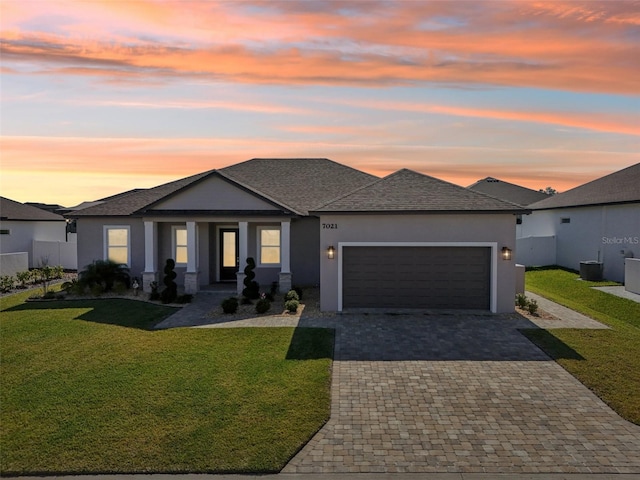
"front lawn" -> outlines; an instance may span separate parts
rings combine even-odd
[[[578,274],[559,269],[553,270],[530,271],[526,273],[526,289],[582,313],[610,326],[611,330],[578,330],[574,329],[528,330],[524,332],[527,336],[573,375],[594,392],[623,417],[640,425],[640,304],[636,302],[589,288],[600,283],[577,280]]]
[[[127,300],[64,301],[48,303],[23,303],[28,294],[20,294],[0,299],[0,329],[2,364],[0,403],[0,471],[3,475],[14,474],[198,472],[276,472],[322,425],[329,417],[330,397],[329,389],[333,334],[330,330],[281,328],[243,329],[180,329],[153,331],[148,329],[174,311],[168,307]]]

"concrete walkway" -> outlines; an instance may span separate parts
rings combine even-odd
[[[608,329],[609,327],[580,313],[563,306],[531,292],[527,291],[526,295],[528,298],[536,300],[540,309],[556,317],[559,321],[535,320],[535,324],[541,328],[547,329],[562,328],[593,329]]]

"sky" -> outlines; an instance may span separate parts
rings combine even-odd
[[[135,188],[145,188],[257,157],[325,157],[382,177],[404,167],[464,186],[489,176],[536,189],[550,187],[563,191],[640,162],[640,1],[419,1],[415,0],[305,1],[0,0],[0,195],[16,200],[73,205]]]

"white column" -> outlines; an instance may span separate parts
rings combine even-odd
[[[156,262],[157,258],[157,222],[149,221],[144,221],[145,256],[145,268],[143,273],[142,271],[142,283],[143,291],[147,292],[151,292],[151,284],[158,281],[158,275]]]
[[[185,292],[190,294],[197,293],[199,289],[199,275],[197,269],[198,264],[197,253],[197,229],[196,222],[192,221],[186,222],[187,238],[187,267],[184,279],[184,288]]]
[[[248,254],[248,222],[238,222],[239,233],[238,234],[238,244],[239,270],[236,275],[237,279],[237,291],[238,295],[241,295],[244,288],[244,281],[245,277],[244,270],[247,264],[246,261]]]
[[[145,221],[144,224],[145,252],[145,272],[150,273],[156,271],[157,227],[157,223],[152,221]]]
[[[281,221],[281,235],[280,239],[281,245],[280,259],[281,263],[281,270],[279,274],[279,288],[281,292],[288,292],[292,287],[292,275],[290,269],[290,221]]]
[[[197,261],[196,222],[190,221],[192,222],[186,222],[187,236],[187,268],[186,272],[192,273],[197,271]]]
[[[246,266],[246,262],[248,255],[248,222],[238,222],[239,230],[239,249],[238,253],[239,257],[239,271],[243,272]]]
[[[290,273],[290,221],[282,221],[281,224],[281,273]]]

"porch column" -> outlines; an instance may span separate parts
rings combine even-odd
[[[158,282],[158,275],[156,262],[157,252],[157,222],[149,221],[144,221],[145,256],[145,268],[143,273],[142,271],[142,286],[144,292],[151,292],[151,282]]]
[[[199,286],[197,266],[197,233],[196,222],[192,221],[186,222],[187,238],[187,268],[185,274],[185,293],[195,293],[199,290]]]
[[[239,262],[239,270],[236,275],[237,277],[237,294],[241,295],[244,288],[244,280],[245,278],[244,269],[247,265],[246,260],[248,256],[248,222],[238,222],[238,226],[239,230],[238,239],[239,246],[238,250]]]
[[[279,288],[281,292],[288,292],[292,286],[292,274],[290,270],[290,221],[281,221],[281,263],[281,271],[279,275]]]

